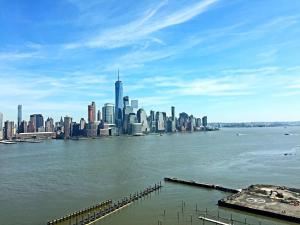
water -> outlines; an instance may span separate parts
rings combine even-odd
[[[90,140],[74,141],[52,140],[37,144],[22,143],[14,145],[0,145],[0,224],[13,225],[43,225],[49,220],[53,219],[104,200],[111,199],[116,200],[161,180],[167,176],[220,184],[228,187],[242,188],[251,184],[262,183],[277,184],[300,188],[300,127],[289,127],[287,128],[261,128],[225,129],[214,132],[189,133],[158,136],[152,135],[141,137],[116,137]],[[221,192],[188,187],[176,184],[164,183],[164,187],[159,194],[152,195],[147,199],[134,204],[119,212],[95,224],[154,225],[160,220],[165,224],[178,224],[176,213],[180,212],[180,219],[179,224],[190,224],[190,216],[193,215],[193,224],[203,224],[196,219],[195,208],[196,203],[199,210],[209,209],[215,212],[218,208],[215,203],[228,194]],[[273,221],[266,218],[229,210],[220,210],[224,214],[229,215],[233,212],[234,216],[242,218],[246,216],[257,224],[257,220],[263,221],[263,224],[280,224],[279,220]],[[182,214],[182,200],[187,204]],[[162,216],[165,209],[167,216]],[[294,135],[283,135],[290,132]]]

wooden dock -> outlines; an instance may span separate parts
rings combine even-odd
[[[167,182],[170,182],[182,184],[187,185],[199,187],[209,189],[213,189],[225,192],[234,193],[239,193],[240,191],[236,189],[228,188],[218,185],[197,182],[193,180],[184,180],[176,178],[171,178],[167,177],[163,179]]]
[[[108,200],[76,212],[70,214],[61,218],[52,220],[47,223],[47,225],[90,225],[103,218],[111,214],[128,206],[134,202],[144,197],[145,197],[153,192],[158,191],[162,187],[161,183],[153,185],[155,186],[150,186],[141,191],[135,193],[121,199],[121,200],[114,202],[112,200]]]

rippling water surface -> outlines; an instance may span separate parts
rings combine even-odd
[[[11,225],[44,225],[48,220],[56,218],[106,199],[116,200],[159,181],[168,176],[214,183],[235,188],[242,188],[251,184],[262,183],[277,184],[300,188],[300,127],[289,127],[287,128],[266,128],[224,129],[214,132],[189,133],[158,136],[152,135],[141,137],[117,137],[76,141],[51,140],[36,144],[23,143],[12,145],[0,145],[0,224]],[[227,195],[221,192],[188,187],[174,184],[164,183],[164,187],[159,194],[154,194],[150,197],[132,205],[112,216],[107,217],[95,224],[154,225],[161,221],[165,224],[189,224],[192,216],[192,224],[203,224],[196,219],[195,206],[200,210],[207,208],[215,213],[218,208],[216,204],[218,199],[222,198]],[[259,220],[266,224],[280,224],[280,221],[273,221],[263,217],[256,217],[250,214],[244,214],[237,211],[225,210],[220,209],[221,213],[242,218],[246,216],[255,223]],[[182,212],[182,201],[186,203]],[[180,213],[179,222],[176,214]],[[283,135],[288,132],[294,135]],[[165,209],[166,215],[162,216]]]

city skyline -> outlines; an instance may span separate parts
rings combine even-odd
[[[124,84],[124,93],[139,101],[140,108],[144,108],[147,113],[151,110],[169,112],[172,105],[176,106],[176,112],[187,112],[196,116],[209,115],[209,122],[280,121],[299,121],[300,73],[300,25],[300,2],[291,0],[265,1],[233,1],[215,0],[193,1],[155,1],[140,3],[132,1],[118,1],[100,2],[92,0],[84,3],[76,0],[62,1],[2,1],[0,5],[3,12],[0,16],[0,77],[1,81],[0,110],[3,114],[3,120],[17,121],[17,105],[22,105],[22,117],[28,119],[31,114],[40,114],[58,121],[61,116],[70,116],[78,122],[82,116],[87,119],[86,105],[93,101],[101,107],[106,103],[114,103],[114,92],[112,86],[116,80],[118,67],[120,70],[120,79]]]

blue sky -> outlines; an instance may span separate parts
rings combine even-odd
[[[300,120],[300,0],[208,0],[196,1],[190,0],[158,1],[150,0],[142,1],[88,0],[0,0],[0,77],[1,83],[0,110],[4,115],[4,119],[17,120],[17,104],[23,104],[23,117],[28,120],[31,113],[43,113],[45,117],[51,116],[56,119],[69,114],[76,120],[87,117],[87,105],[93,100],[99,108],[105,103],[114,101],[114,85],[118,67],[124,87],[124,95],[129,95],[131,99],[138,99],[140,104],[147,112],[151,109],[170,112],[171,105],[176,106],[176,114],[183,111],[198,116],[208,115],[209,121],[277,121]]]

